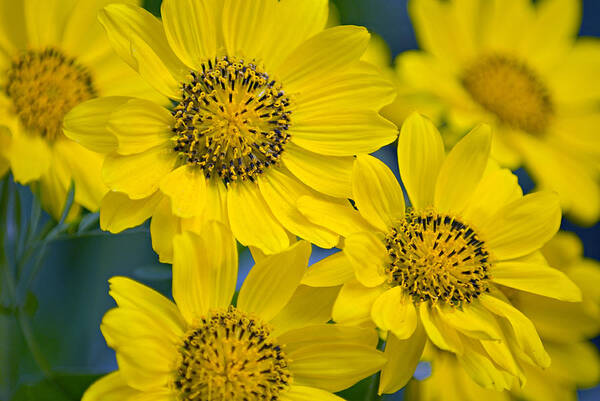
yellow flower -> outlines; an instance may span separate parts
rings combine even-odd
[[[115,54],[96,19],[97,10],[107,4],[107,0],[19,1],[2,0],[0,12],[0,129],[3,138],[0,156],[7,160],[16,181],[23,184],[39,182],[41,200],[44,207],[55,219],[60,217],[71,182],[75,185],[75,207],[71,216],[75,215],[80,206],[96,211],[107,189],[100,180],[101,156],[66,138],[61,127],[64,115],[72,108],[82,102],[97,96],[118,95],[137,95],[161,100],[160,96],[146,84]],[[4,135],[9,135],[10,149],[5,148]]]
[[[339,288],[317,289],[300,285],[310,254],[310,244],[304,241],[297,242],[280,253],[264,257],[252,268],[241,289],[235,306],[230,305],[237,282],[237,249],[230,231],[217,221],[206,224],[199,234],[186,232],[174,238],[173,293],[175,304],[153,290],[124,277],[112,278],[110,293],[119,306],[105,314],[101,327],[108,345],[115,349],[119,370],[99,380],[84,394],[83,401],[139,399],[191,401],[249,401],[270,400],[293,401],[316,400],[342,400],[331,393],[348,387],[379,370],[385,361],[382,353],[376,350],[377,335],[374,330],[325,324],[330,318],[332,304]]]
[[[141,8],[119,5],[107,6],[100,17],[117,52],[151,84],[174,101],[175,106],[168,110],[154,103],[135,99],[107,98],[78,107],[65,119],[70,136],[93,149],[112,133],[117,137],[118,147],[109,149],[103,168],[104,181],[113,190],[105,198],[101,207],[101,226],[113,233],[137,225],[150,217],[153,243],[162,260],[171,260],[171,237],[182,230],[197,230],[205,220],[213,219],[227,223],[240,243],[274,253],[289,246],[289,232],[324,247],[336,246],[339,236],[326,229],[311,223],[295,209],[296,198],[308,194],[346,198],[351,191],[350,174],[354,154],[372,152],[395,139],[398,129],[376,112],[394,98],[393,87],[371,66],[359,60],[370,40],[366,29],[354,26],[342,26],[324,29],[328,14],[327,0],[293,1],[260,0],[250,1],[211,1],[165,0],[162,5],[162,23]],[[93,131],[90,126],[107,128]]]
[[[482,388],[469,378],[455,356],[450,353],[430,347],[425,358],[432,361],[432,376],[423,381],[412,380],[407,389],[407,398],[412,401],[478,401],[483,399],[493,401],[512,400],[541,401],[575,401],[577,388],[595,386],[600,380],[600,356],[594,345],[586,340],[600,334],[600,265],[597,261],[582,258],[582,246],[578,238],[572,233],[560,232],[543,247],[542,252],[550,264],[560,269],[581,288],[583,299],[582,303],[567,303],[536,295],[523,293],[513,293],[509,289],[504,289],[511,300],[535,325],[553,362],[548,369],[541,369],[529,363],[523,363],[523,369],[527,380],[523,389],[515,386],[511,392],[497,392]]]
[[[398,69],[404,82],[422,91],[436,96],[445,106],[448,124],[461,135],[480,121],[492,125],[496,133],[492,147],[492,156],[503,166],[514,169],[522,165],[528,170],[540,188],[559,192],[562,207],[568,214],[582,223],[593,224],[600,215],[600,194],[599,177],[600,139],[596,132],[600,121],[600,80],[597,73],[600,68],[600,41],[596,38],[576,38],[581,16],[581,2],[574,0],[546,0],[534,2],[527,0],[468,0],[464,1],[410,0],[409,9],[422,51],[408,51],[397,59]]]
[[[505,287],[569,301],[580,300],[580,291],[563,273],[548,266],[538,251],[558,230],[561,214],[557,196],[546,191],[523,196],[514,175],[488,159],[492,136],[488,126],[479,126],[465,136],[446,156],[440,135],[431,121],[414,113],[403,124],[398,143],[398,161],[401,177],[412,206],[406,209],[402,190],[392,172],[381,162],[371,156],[359,155],[354,165],[352,198],[358,211],[339,203],[331,203],[308,197],[299,199],[299,209],[312,220],[330,228],[345,237],[344,251],[327,259],[309,270],[305,283],[311,285],[337,285],[331,273],[346,279],[353,268],[356,279],[348,280],[339,294],[333,313],[335,322],[362,324],[371,320],[381,329],[389,331],[385,352],[389,361],[382,374],[380,392],[395,392],[409,381],[421,356],[427,337],[439,348],[455,353],[467,372],[484,387],[503,389],[512,386],[512,376],[524,379],[518,360],[527,359],[544,368],[551,362],[533,325],[498,289]]]

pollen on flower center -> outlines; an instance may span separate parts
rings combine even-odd
[[[271,329],[261,321],[245,314],[231,305],[227,310],[213,311],[187,332],[180,348],[180,359],[173,384],[179,401],[277,401],[281,392],[288,388],[291,381],[287,358],[280,345],[275,342],[271,336]]]
[[[78,104],[96,96],[96,91],[94,87],[92,77],[88,70],[72,58],[66,56],[57,50],[51,48],[40,51],[31,50],[24,53],[14,60],[7,73],[6,93],[13,103],[14,111],[26,128],[39,134],[49,140],[55,139],[61,134],[62,121],[65,114]]]
[[[182,99],[172,112],[176,120],[173,130],[175,134],[175,149],[182,157],[186,163],[200,167],[207,178],[216,175],[222,179],[225,184],[236,181],[248,180],[253,181],[270,166],[278,162],[290,136],[288,132],[290,121],[290,100],[278,82],[273,79],[256,64],[250,63],[224,56],[202,64],[202,69],[191,73],[190,81],[182,85]]]
[[[390,231],[386,237],[386,246],[392,262],[386,268],[389,284],[393,286],[402,286],[412,297],[414,302],[432,301],[445,303],[454,306],[459,306],[464,302],[470,302],[488,289],[489,254],[473,229],[451,216],[438,214],[434,210],[418,211],[409,210],[401,223]]]
[[[530,133],[539,134],[544,132],[553,114],[554,106],[547,87],[535,71],[527,65],[516,59],[501,55],[492,55],[480,59],[465,70],[462,79],[463,85],[473,98],[486,109],[497,116],[503,123]]]

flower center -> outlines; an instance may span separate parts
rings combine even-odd
[[[434,210],[418,211],[409,210],[401,223],[390,231],[386,237],[386,246],[392,261],[386,269],[389,285],[403,287],[413,298],[414,302],[430,301],[435,302],[440,301],[453,306],[459,306],[464,302],[469,303],[483,292],[488,292],[489,254],[473,229],[451,216],[437,214]]]
[[[281,347],[271,338],[271,329],[261,321],[245,314],[231,305],[227,310],[211,312],[208,317],[203,318],[198,325],[187,332],[180,349],[180,360],[175,376],[174,385],[180,401],[249,401],[278,400],[281,392],[288,388],[291,379],[286,356]]]
[[[5,90],[7,94],[12,100],[14,111],[26,128],[39,134],[50,141],[56,139],[62,132],[62,121],[65,114],[78,104],[97,95],[93,84],[92,77],[88,70],[77,62],[74,58],[67,57],[57,50],[50,48],[42,51],[28,51],[20,55],[12,64],[7,73],[7,84]]]
[[[553,114],[554,107],[548,89],[533,69],[518,60],[501,55],[486,56],[465,70],[462,80],[463,85],[473,98],[486,109],[497,116],[503,123],[530,133],[539,134],[545,131]]]
[[[175,149],[187,163],[199,166],[208,178],[216,174],[227,184],[234,181],[247,180],[253,181],[270,166],[278,162],[290,136],[288,132],[290,121],[290,100],[278,82],[274,80],[256,64],[250,63],[224,56],[204,63],[201,71],[191,72],[191,81],[182,85],[182,99],[172,112],[176,120],[173,130],[176,142]]]

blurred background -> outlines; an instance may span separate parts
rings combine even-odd
[[[115,235],[99,232],[92,216],[90,230],[74,239],[65,239],[60,236],[48,244],[46,256],[41,262],[40,269],[28,298],[27,307],[32,323],[32,335],[36,337],[40,353],[47,363],[45,376],[27,348],[17,321],[3,305],[0,311],[0,401],[45,400],[78,400],[86,386],[102,374],[117,368],[113,351],[107,347],[99,329],[102,315],[115,304],[108,295],[108,278],[117,275],[130,276],[166,294],[170,294],[170,266],[159,264],[150,244],[148,225]],[[383,37],[389,45],[393,56],[405,50],[417,48],[415,37],[406,9],[406,0],[335,0],[341,23],[362,25]],[[585,256],[600,260],[600,225],[587,228],[579,227],[564,219],[562,229],[576,232],[584,242]],[[600,0],[583,0],[583,21],[580,34],[587,36],[600,36]],[[375,153],[397,173],[395,146],[391,145]],[[342,395],[349,400],[365,400],[367,381]],[[240,252],[240,283],[253,263],[247,249]],[[600,401],[600,388],[580,391],[580,401]],[[32,204],[32,197],[28,188],[19,188],[22,210],[28,211]],[[516,171],[524,191],[532,190],[533,184],[524,171]],[[147,0],[144,6],[155,14],[159,14],[160,0]],[[332,251],[314,249],[312,261],[318,260]],[[418,373],[419,379],[427,376],[427,365],[422,365]],[[402,393],[386,396],[384,400],[402,400]],[[10,237],[16,228],[7,223],[6,232]]]

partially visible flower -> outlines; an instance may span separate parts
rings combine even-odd
[[[183,230],[198,230],[204,221],[214,219],[229,225],[236,238],[244,245],[256,247],[269,254],[287,248],[290,237],[300,236],[322,247],[336,246],[339,237],[331,231],[310,222],[295,209],[296,200],[303,195],[346,198],[351,190],[350,173],[355,154],[372,152],[397,138],[397,128],[378,114],[378,110],[395,98],[393,87],[374,67],[360,61],[369,41],[367,30],[353,25],[324,29],[328,15],[327,0],[294,1],[290,0],[216,1],[165,0],[162,4],[163,23],[139,7],[111,5],[102,12],[100,17],[117,52],[151,84],[174,101],[175,106],[170,110],[151,102],[136,99],[108,98],[89,102],[75,109],[65,120],[71,137],[92,149],[97,149],[104,137],[114,134],[119,145],[115,149],[108,149],[103,168],[103,179],[112,191],[103,200],[100,220],[102,228],[115,233],[136,225],[151,217],[152,244],[163,262],[172,259],[172,236]],[[90,122],[98,129],[92,132],[89,128]]]
[[[345,278],[349,277],[348,269],[353,269],[355,278],[346,282],[338,297],[333,313],[335,322],[363,324],[373,321],[381,330],[388,331],[385,351],[388,362],[381,375],[380,392],[395,392],[409,381],[421,356],[427,339],[441,349],[453,352],[469,375],[482,386],[499,390],[511,388],[514,376],[523,381],[522,361],[529,361],[541,367],[549,366],[550,360],[532,323],[501,291],[507,286],[517,293],[523,291],[568,301],[579,301],[581,296],[579,289],[565,274],[548,266],[538,250],[558,231],[561,216],[558,197],[548,191],[523,196],[515,176],[489,159],[491,134],[488,126],[480,126],[468,133],[446,156],[440,135],[431,121],[414,113],[403,124],[398,144],[398,161],[401,177],[411,203],[407,209],[400,185],[390,170],[381,162],[370,156],[358,156],[354,164],[352,198],[358,211],[347,205],[306,197],[299,200],[300,210],[313,221],[324,225],[345,237],[343,252],[330,257],[309,270],[305,283],[313,285],[332,285],[331,270]]]
[[[444,115],[450,129],[462,135],[480,121],[492,125],[496,134],[492,146],[492,156],[503,166],[513,169],[523,165],[540,188],[553,190],[559,193],[562,206],[566,214],[585,224],[593,224],[600,217],[600,183],[599,179],[600,137],[597,133],[600,122],[600,78],[600,40],[596,38],[576,38],[581,16],[581,0],[546,0],[534,2],[530,0],[410,0],[409,10],[422,51],[407,51],[397,59],[397,67],[402,81],[414,90],[434,96],[444,105]]]
[[[407,400],[412,401],[479,401],[483,399],[491,401],[502,400],[549,401],[577,401],[576,389],[594,386],[600,381],[600,356],[595,346],[586,340],[600,334],[600,265],[597,261],[583,258],[581,242],[573,233],[560,232],[541,249],[543,254],[551,265],[561,270],[581,288],[583,303],[566,303],[537,295],[522,293],[515,293],[507,287],[503,289],[512,301],[535,325],[552,360],[550,367],[541,369],[529,363],[523,363],[523,369],[527,380],[523,388],[515,386],[511,392],[498,392],[485,389],[470,379],[454,355],[431,346],[424,357],[432,362],[432,376],[422,381],[412,380],[407,389]]]
[[[376,350],[377,334],[372,330],[327,324],[338,288],[317,289],[299,285],[310,256],[310,244],[301,240],[280,253],[262,258],[251,270],[240,291],[235,306],[231,305],[237,281],[237,248],[230,231],[220,223],[208,222],[199,234],[186,232],[174,238],[173,291],[174,303],[147,287],[124,277],[112,277],[110,293],[118,305],[104,316],[101,328],[108,345],[115,349],[119,370],[102,378],[90,387],[83,397],[83,401],[151,399],[157,401],[258,401],[267,400],[296,401],[309,400],[342,401],[333,392],[342,390],[379,370],[385,361],[382,353]]]
[[[18,1],[2,0],[0,15],[0,132],[2,136],[0,147],[0,172],[6,169],[8,163],[16,181],[24,185],[38,182],[42,205],[55,218],[59,218],[64,207],[68,190],[73,181],[75,188],[75,204],[70,217],[76,216],[81,206],[93,211],[98,209],[100,201],[107,190],[100,178],[101,156],[66,138],[62,128],[63,118],[67,112],[80,103],[98,96],[135,95],[157,100],[164,99],[142,80],[113,51],[96,18],[97,12],[109,2],[122,3],[126,0],[99,0],[53,1],[31,0]]]

